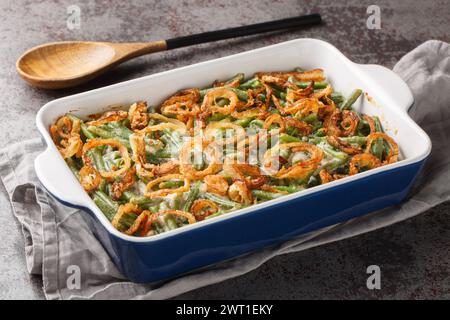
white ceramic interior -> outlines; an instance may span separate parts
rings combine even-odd
[[[37,115],[36,121],[38,129],[49,147],[35,160],[35,167],[38,177],[47,190],[62,201],[76,206],[89,208],[111,233],[128,240],[138,242],[154,241],[181,232],[188,232],[193,228],[201,228],[220,219],[227,219],[256,210],[261,207],[299,197],[341,184],[348,183],[368,175],[421,161],[428,155],[431,149],[431,143],[426,133],[411,120],[407,114],[407,110],[413,103],[413,97],[409,89],[402,79],[389,69],[376,65],[361,65],[353,63],[333,46],[324,41],[312,39],[299,39],[246,52],[156,74],[51,101],[42,107]],[[97,207],[75,178],[57,150],[48,132],[48,127],[59,117],[70,111],[81,117],[107,110],[112,105],[122,104],[128,105],[138,100],[146,100],[151,105],[156,105],[168,96],[181,89],[192,87],[204,87],[210,85],[214,80],[228,78],[239,72],[243,72],[249,77],[254,73],[260,71],[291,70],[296,67],[301,67],[305,69],[322,68],[333,87],[345,96],[350,94],[353,89],[360,88],[369,94],[370,99],[360,99],[354,108],[367,114],[379,116],[386,131],[399,143],[402,160],[398,162],[297,193],[247,208],[148,238],[138,238],[125,235],[116,230]]]

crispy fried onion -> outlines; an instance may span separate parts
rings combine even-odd
[[[175,131],[179,131],[183,133],[186,131],[186,128],[174,123],[168,122],[166,123],[162,123],[151,126],[145,127],[144,129],[137,131],[137,133],[142,134],[149,134],[154,132],[161,131],[166,129],[170,129]]]
[[[361,148],[352,146],[347,142],[343,140],[336,136],[328,136],[327,138],[327,142],[332,146],[350,155],[358,154],[362,152]]]
[[[179,164],[178,160],[170,160],[155,166],[154,171],[155,176],[160,176],[171,173],[179,173]]]
[[[234,201],[239,203],[250,204],[253,202],[253,197],[251,192],[244,181],[240,180],[236,180],[229,188],[228,191],[228,195],[230,199]]]
[[[393,163],[398,161],[398,156],[399,152],[397,143],[389,136],[384,133],[378,132],[374,132],[376,133],[371,133],[367,138],[366,150],[365,151],[366,153],[370,153],[372,144],[376,139],[382,139],[388,143],[390,148],[388,154],[387,154],[385,159],[382,163],[387,164]]]
[[[281,115],[277,114],[273,114],[268,117],[265,120],[263,127],[263,129],[268,130],[272,125],[273,124],[278,124],[280,133],[281,132],[285,132],[286,130],[286,124],[284,119]]]
[[[139,208],[136,204],[130,203],[126,203],[128,204],[121,205],[118,210],[116,214],[113,218],[111,222],[114,227],[120,231],[128,235],[132,235],[136,233],[142,226],[144,226],[151,214],[151,212],[147,210],[143,210]],[[128,228],[120,221],[128,215],[135,215],[137,216],[130,227]]]
[[[247,109],[251,107],[256,107],[261,105],[261,101],[255,99],[255,93],[253,90],[249,89],[246,91],[247,95],[247,101],[245,102],[238,100],[238,102],[236,106],[236,110],[240,110]],[[235,111],[231,114],[233,114],[238,111]]]
[[[212,89],[206,93],[201,108],[202,112],[209,111],[213,113],[219,113],[223,114],[228,115],[234,112],[239,100],[235,92],[231,90],[224,87],[221,87],[216,89]],[[229,100],[228,104],[224,106],[220,106],[216,104],[217,99],[224,98]]]
[[[149,121],[149,117],[147,111],[147,103],[144,101],[138,101],[130,106],[130,108],[128,112],[128,118],[130,122],[131,129],[135,130],[139,130],[142,129],[147,126],[147,125]]]
[[[210,200],[204,199],[198,199],[193,202],[193,203],[190,210],[194,215],[197,221],[200,221],[205,219],[206,217],[219,211],[219,206],[218,208],[217,204]]]
[[[324,74],[322,69],[315,69],[311,70],[302,72],[259,72],[255,74],[257,77],[261,78],[264,76],[272,76],[284,79],[285,80],[292,76],[293,77],[297,80],[302,82],[319,81],[323,81],[325,78]]]
[[[225,145],[237,143],[238,142],[245,138],[246,134],[245,130],[242,126],[229,122],[219,121],[221,122],[212,122],[208,124],[205,130],[205,138],[212,141]],[[232,136],[224,139],[219,136],[219,139],[215,134],[219,129],[222,134],[222,130],[233,130],[234,132]]]
[[[178,174],[170,174],[155,179],[149,182],[145,187],[144,196],[150,198],[155,198],[162,197],[166,196],[170,194],[176,194],[188,191],[190,187],[190,180],[186,177],[182,175]],[[178,180],[184,182],[183,186],[176,188],[171,189],[171,188],[160,189],[158,190],[153,190],[153,188],[159,186],[161,182],[168,181],[170,180]]]
[[[266,118],[263,128],[267,130],[275,123],[279,125],[279,130],[281,133],[286,131],[287,126],[288,127],[292,127],[297,129],[304,135],[309,135],[312,131],[312,126],[308,124],[303,121],[290,117],[282,117],[281,115],[277,114],[273,114]]]
[[[177,93],[164,101],[162,104],[162,106],[172,105],[177,103],[181,103],[190,102],[195,103],[199,102],[200,98],[200,93],[198,89],[194,88],[190,89],[188,89],[182,90]]]
[[[183,122],[173,118],[169,118],[161,114],[157,113],[151,113],[147,116],[151,119],[158,121],[158,123],[162,124],[166,123],[170,123],[177,126],[178,127],[180,127],[180,131],[182,129],[186,130],[186,126]]]
[[[239,180],[244,181],[249,189],[257,189],[268,182],[268,177],[262,174],[260,169],[257,165],[243,164],[229,163],[225,162],[223,171],[232,176],[234,180]]]
[[[200,107],[198,103],[200,99],[200,93],[198,89],[187,89],[179,92],[162,103],[161,112],[166,115],[185,116],[191,117],[196,115],[200,113]]]
[[[381,163],[379,159],[375,156],[369,153],[362,153],[364,154],[359,154],[352,157],[349,164],[349,175],[354,175],[358,173],[363,169],[372,169],[381,166]]]
[[[370,132],[371,133],[377,132],[376,131],[376,129],[374,120],[371,116],[365,115],[363,115],[363,119],[369,124]]]
[[[289,192],[281,190],[278,189],[270,185],[266,184],[264,185],[263,185],[258,189],[265,191],[276,193],[283,194],[289,194]]]
[[[135,133],[129,136],[130,143],[132,150],[132,156],[135,163],[136,171],[139,176],[145,178],[152,178],[154,175],[154,171],[155,165],[147,162],[145,147],[145,142],[143,134]]]
[[[80,178],[80,182],[83,188],[88,192],[90,192],[96,189],[97,189],[101,182],[101,178],[100,174],[96,169],[91,166],[83,166],[79,172]]]
[[[219,149],[216,144],[211,142],[207,140],[190,139],[189,141],[186,141],[181,149],[180,154],[179,160],[180,164],[180,170],[181,174],[191,179],[196,180],[203,179],[205,176],[217,173],[221,168],[220,160],[221,154]],[[193,165],[191,160],[192,152],[202,152],[208,156],[208,164],[206,168],[202,170],[196,170]],[[201,147],[201,150],[196,149],[199,147]],[[200,146],[196,146],[199,144]],[[203,153],[201,156],[203,157]]]
[[[312,130],[313,130],[312,126],[303,121],[299,120],[295,118],[288,117],[284,119],[287,127],[292,127],[298,129],[303,135],[307,135],[311,134]]]
[[[326,169],[322,169],[319,173],[319,176],[321,180],[321,184],[324,184],[333,181],[334,179],[331,175]]]
[[[326,169],[322,169],[319,173],[319,176],[321,180],[321,184],[323,184],[337,180],[347,177],[349,175],[343,174],[339,174],[335,173],[331,175]]]
[[[228,188],[229,186],[227,181],[223,176],[219,175],[209,175],[204,178],[204,179],[207,189],[207,191],[213,193],[223,196],[227,194]]]
[[[293,83],[289,82],[287,82],[285,78],[280,77],[271,75],[263,75],[260,79],[263,84],[274,84],[279,87],[283,87],[281,88],[287,87],[296,88],[296,87]]]
[[[119,121],[122,120],[127,119],[128,115],[128,112],[121,110],[112,110],[114,111],[109,111],[102,114],[101,117],[95,120],[88,122],[87,124],[91,126],[99,126],[109,122]]]
[[[337,136],[350,136],[354,134],[358,126],[359,120],[358,116],[355,112],[351,111],[345,110],[341,112],[339,109],[335,109],[333,113],[326,119],[324,125],[327,129],[327,134]]]
[[[331,85],[327,85],[325,88],[312,94],[311,96],[312,98],[321,99],[332,94],[333,93],[333,89]]]
[[[287,107],[283,108],[280,111],[285,114],[296,114],[298,111],[302,117],[306,116],[312,113],[317,114],[321,113],[321,109],[325,108],[325,106],[322,102],[315,98],[305,98],[297,101],[293,104]]]
[[[256,117],[257,118],[261,118],[265,117],[268,113],[265,107],[256,107],[254,108],[248,109],[240,112],[236,111],[235,111],[231,114],[233,118],[237,119],[250,118]]]
[[[117,148],[121,156],[124,163],[122,167],[118,169],[109,171],[99,171],[101,176],[107,179],[109,179],[123,175],[131,166],[131,160],[127,148],[123,144],[118,141],[114,139],[92,139],[85,143],[83,147],[82,158],[85,165],[91,165],[91,160],[87,154],[89,150],[96,147],[105,145],[109,146],[113,148]]]
[[[129,138],[133,154],[132,157],[135,164],[137,174],[141,177],[147,178],[151,178],[155,176],[159,176],[170,173],[177,173],[179,165],[178,161],[174,160],[168,161],[158,165],[152,164],[147,162],[145,146],[144,134],[140,133],[133,133]],[[151,129],[152,127],[146,127]],[[155,125],[154,127],[160,125]]]
[[[279,179],[291,178],[298,179],[305,179],[312,171],[316,169],[323,157],[323,151],[314,145],[303,142],[292,142],[294,143],[278,144],[274,147],[266,151],[264,155],[264,164],[265,168],[269,169],[270,174]],[[309,158],[298,162],[289,167],[282,166],[278,171],[273,165],[279,163],[280,158],[279,153],[285,149],[289,149],[293,152],[303,152],[309,154]]]
[[[81,155],[83,143],[80,137],[80,121],[78,120],[73,121],[66,116],[65,116],[58,119],[55,125],[50,125],[50,134],[58,150],[64,159],[70,158],[75,155],[75,156],[80,157]]]
[[[112,197],[114,200],[118,200],[122,195],[124,191],[128,190],[136,181],[136,170],[134,166],[124,174],[120,179],[113,182],[112,187]]]
[[[190,224],[196,223],[196,219],[194,215],[188,212],[178,210],[174,210],[170,209],[172,210],[164,210],[150,215],[150,216],[147,220],[146,224],[142,233],[145,235],[149,234],[148,233],[152,228],[153,223],[161,216],[170,214],[179,217],[185,218],[188,222]]]
[[[312,82],[304,89],[289,89],[286,96],[286,101],[290,102],[288,103],[293,103],[298,100],[301,99],[309,97],[310,95],[314,93],[314,82]]]

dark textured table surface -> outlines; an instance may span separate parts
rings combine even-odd
[[[450,0],[423,1],[419,0],[389,1],[384,0],[356,1],[295,0],[221,1],[80,1],[66,0],[12,1],[0,0],[0,88],[1,96],[0,147],[38,135],[33,122],[37,110],[45,103],[55,98],[161,71],[301,37],[312,37],[329,41],[355,62],[381,64],[391,68],[402,55],[428,39],[450,40]],[[223,298],[234,299],[283,298],[288,299],[327,298],[342,299],[365,298],[409,299],[422,298],[450,298],[450,204],[444,204],[413,219],[364,235],[298,253],[277,257],[266,263],[258,269],[243,276],[184,294],[180,298],[202,299]],[[64,91],[45,91],[31,88],[19,79],[14,70],[15,61],[25,49],[45,42],[67,40],[140,41],[160,39],[291,16],[311,12],[322,13],[325,22],[323,26],[307,29],[219,42],[143,57],[126,64],[83,87]],[[27,274],[24,256],[22,234],[13,218],[4,187],[0,186],[0,299],[38,299],[43,298],[41,279]],[[382,290],[369,291],[366,287],[366,267],[373,264],[379,265],[382,271]],[[381,30],[370,30],[366,27],[367,7],[373,3],[381,8]],[[69,30],[66,25],[67,7],[74,4],[81,8],[81,29]]]

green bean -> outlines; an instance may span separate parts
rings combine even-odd
[[[257,99],[261,101],[261,102],[265,102],[266,100],[266,95],[262,93],[261,93],[257,95]]]
[[[94,192],[93,199],[96,204],[99,208],[111,222],[112,218],[113,219],[118,209],[118,204],[112,200],[109,196],[108,196],[103,192],[98,190]]]
[[[129,202],[140,205],[149,204],[153,204],[156,202],[161,201],[161,200],[149,198],[142,195],[134,195],[130,198]]]
[[[227,118],[228,116],[224,114],[220,113],[216,113],[207,118],[207,121],[208,123],[214,121],[219,121]]]
[[[172,215],[166,214],[164,217],[164,221],[166,226],[167,226],[169,230],[177,229],[179,227],[176,222],[176,221]]]
[[[243,127],[247,127],[253,119],[253,118],[249,117],[251,118],[247,118],[239,119],[235,120],[234,123]]]
[[[97,170],[101,171],[105,171],[105,165],[102,154],[98,148],[94,148],[89,151],[91,151],[90,154],[92,157],[92,159]]]
[[[103,138],[108,139],[115,139],[117,140],[129,149],[131,149],[130,141],[121,137],[117,137],[113,132],[106,130],[96,126],[88,126],[87,130],[92,133]]]
[[[207,193],[202,194],[203,197],[212,201],[222,206],[230,208],[239,208],[241,205],[238,203],[227,199],[223,197],[218,196],[214,194],[206,192]]]
[[[317,145],[323,142],[326,142],[326,138],[325,136],[321,137],[316,137],[318,136],[310,138],[308,140],[309,143]]]
[[[286,93],[279,89],[274,86],[270,86],[270,88],[271,88],[274,95],[278,98],[284,100],[286,99]]]
[[[245,90],[250,89],[254,89],[260,87],[262,84],[259,79],[255,77],[255,78],[250,79],[244,83],[242,83],[239,87],[240,89]]]
[[[295,84],[297,86],[302,89],[304,89],[311,85],[311,82],[302,82],[297,80],[293,77],[289,77],[288,81]],[[329,83],[325,82],[319,81],[318,82],[314,82],[314,86],[312,87],[316,90],[319,89],[323,89],[327,87]]]
[[[333,147],[328,144],[324,144],[323,149],[324,152],[332,156],[341,160],[346,160],[348,159],[348,155],[346,153],[339,151],[335,150]]]
[[[326,130],[325,128],[321,128],[317,130],[314,134],[315,137],[325,137],[326,135]]]
[[[183,181],[179,181],[171,180],[173,181],[168,180],[170,181],[165,181],[160,183],[159,186],[160,189],[174,188],[182,186],[184,183]]]
[[[112,131],[115,135],[125,139],[129,139],[129,136],[134,133],[133,132],[125,126],[123,125],[119,122],[112,122],[106,125],[106,127]]]
[[[303,189],[297,187],[297,186],[290,185],[286,186],[276,186],[274,185],[273,187],[278,190],[283,191],[290,193],[294,193],[299,191]]]
[[[346,161],[347,159],[344,160],[336,158],[332,158],[334,159],[328,162],[320,168],[325,168],[329,171],[331,171],[335,170],[339,167],[346,163],[348,161]]]
[[[264,121],[257,119],[253,120],[249,123],[249,126],[254,128],[255,127],[259,128],[263,128],[264,124]]]
[[[86,125],[84,121],[83,121],[79,118],[72,114],[67,114],[67,115],[72,121],[79,120],[80,122],[80,127],[81,131],[86,138],[89,139],[94,139],[96,136],[88,130]]]
[[[183,211],[189,212],[191,207],[193,203],[197,198],[199,194],[200,184],[199,182],[198,182],[194,184],[189,191],[189,193],[185,202],[183,206]]]
[[[280,193],[269,192],[262,190],[251,190],[253,197],[257,198],[259,200],[272,200],[280,197],[284,195]]]
[[[383,139],[379,138],[373,142],[371,149],[372,154],[374,155],[382,161],[383,160],[383,156],[385,149],[385,147]],[[382,126],[380,121],[378,117],[374,116],[373,118],[375,126],[375,131],[378,132],[383,132]]]
[[[380,121],[378,117],[376,116],[374,116],[372,117],[374,121],[375,127],[376,132],[383,132],[383,129]]]
[[[247,102],[248,98],[247,92],[236,88],[228,88],[231,90],[238,96],[239,100]]]
[[[303,118],[301,120],[309,124],[311,124],[317,121],[318,119],[317,114],[312,113]]]
[[[239,73],[237,74],[233,77],[230,79],[226,81],[225,80],[225,84],[229,84],[235,82],[237,79],[240,84],[244,79],[245,77],[244,73]]]
[[[315,90],[319,89],[323,89],[327,87],[328,85],[328,83],[324,82],[314,82],[314,86],[313,86]],[[305,88],[306,88],[312,83],[308,82],[302,82],[298,84],[299,87],[304,89]]]
[[[279,138],[280,143],[286,143],[297,142],[301,142],[302,140],[296,137],[283,133],[282,133]]]
[[[160,158],[165,159],[172,158],[172,153],[164,150],[162,149],[157,151],[152,155],[156,158]]]
[[[106,167],[100,150],[99,147],[90,150],[89,154],[90,154],[96,168],[100,171],[106,171]],[[105,191],[107,182],[105,178],[101,178],[101,182],[99,188],[101,191]]]
[[[370,134],[370,126],[368,122],[366,120],[362,119],[361,119],[358,124],[357,130],[357,134],[364,136],[366,136]]]
[[[272,114],[281,114],[281,112],[277,109],[271,109],[270,112]]]
[[[355,136],[351,136],[349,137],[345,137],[339,138],[343,141],[347,142],[351,144],[357,144],[360,146],[364,145],[367,141],[367,137]]]
[[[177,210],[181,210],[182,208],[182,194],[180,193],[178,194],[177,194],[174,200],[174,202],[173,209]]]
[[[121,196],[120,200],[124,201],[125,202],[130,202],[131,199],[137,195],[133,192],[129,191],[124,191]]]
[[[342,110],[351,110],[353,105],[361,95],[363,93],[361,89],[356,89],[345,102],[342,106],[341,109]]]
[[[330,96],[331,100],[332,100],[338,105],[339,105],[344,102],[345,99],[342,94],[341,94],[337,92],[332,92]]]

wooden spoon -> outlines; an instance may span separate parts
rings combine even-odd
[[[182,37],[145,43],[122,43],[74,41],[49,43],[32,48],[23,54],[16,62],[16,68],[21,77],[30,84],[37,87],[49,89],[58,89],[72,87],[86,82],[123,62],[142,55],[197,44],[279,30],[293,28],[301,26],[320,24],[322,19],[319,13],[303,16],[239,27],[220,30]]]

